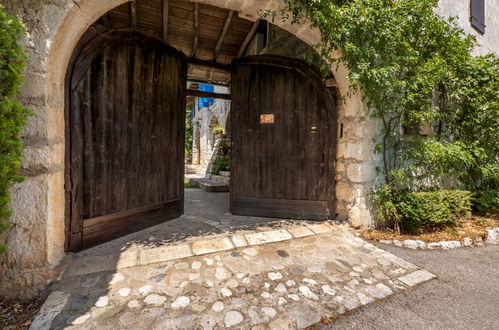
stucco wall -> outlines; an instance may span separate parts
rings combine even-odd
[[[64,80],[68,63],[74,48],[85,30],[104,13],[126,2],[126,0],[0,0],[11,14],[18,15],[25,24],[27,35],[24,43],[29,59],[26,71],[26,80],[20,95],[20,100],[37,114],[30,119],[22,135],[26,145],[22,171],[26,178],[25,182],[14,187],[12,205],[14,214],[11,220],[15,227],[8,233],[7,242],[10,248],[7,254],[1,257],[0,276],[0,293],[16,296],[31,295],[55,278],[58,272],[57,266],[64,256],[65,201],[64,188]],[[339,120],[344,126],[344,136],[338,140],[337,185],[338,213],[356,226],[368,226],[372,224],[366,196],[375,179],[376,158],[372,154],[376,128],[367,115],[359,93],[348,98],[339,108]],[[254,21],[258,18],[260,10],[277,9],[280,5],[279,0],[204,0],[203,3],[239,11],[241,17]],[[277,18],[276,24],[309,44],[315,44],[319,39],[319,33],[310,29],[309,24],[297,25],[283,23]],[[346,95],[348,86],[347,71],[341,67],[333,69],[340,94]]]

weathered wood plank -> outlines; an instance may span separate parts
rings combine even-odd
[[[214,52],[213,61],[214,59],[215,63],[218,57],[228,29],[231,22],[232,17],[235,11],[229,10],[226,20],[222,29],[219,36]]]
[[[137,28],[137,10],[136,1],[134,0],[130,2],[130,26],[132,30],[136,30]]]
[[[197,3],[194,3],[194,15],[193,26],[194,30],[193,45],[191,55],[191,57],[195,58],[198,50],[199,42],[199,3],[195,2]]]
[[[239,51],[237,55],[237,58],[241,58],[243,56],[246,49],[249,43],[253,37],[259,25],[261,20],[259,19],[256,21],[255,21],[245,38],[240,47]]]
[[[219,99],[230,100],[232,95],[228,94],[216,93],[212,92],[208,92],[197,90],[191,89],[187,89],[186,93],[189,97],[190,96],[202,97]]]
[[[163,37],[163,41],[166,43],[168,43],[168,28],[169,8],[169,0],[163,0],[162,3],[162,16],[163,20],[162,21],[163,25],[162,27]]]

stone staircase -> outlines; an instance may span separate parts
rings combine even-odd
[[[221,183],[213,180],[201,178],[191,178],[190,181],[198,185],[200,189],[204,190],[207,192],[228,192],[229,188],[228,184]]]
[[[218,175],[211,174],[211,180],[224,184],[229,185],[230,183],[230,171],[220,171]]]

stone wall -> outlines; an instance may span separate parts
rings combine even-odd
[[[24,43],[29,59],[26,71],[26,80],[20,95],[21,101],[35,112],[22,135],[26,145],[22,172],[26,177],[26,182],[14,186],[12,205],[14,212],[11,220],[15,227],[7,235],[7,242],[10,248],[7,254],[1,257],[0,276],[0,293],[18,296],[32,295],[56,277],[57,269],[64,255],[65,222],[64,167],[65,148],[64,101],[64,83],[68,62],[79,39],[90,25],[106,12],[126,2],[126,0],[0,0],[10,13],[18,15],[25,24],[27,35]],[[376,128],[367,116],[359,93],[348,98],[339,109],[339,122],[344,125],[343,135],[338,141],[337,184],[338,213],[341,218],[346,218],[356,227],[373,225],[365,193],[374,185],[376,160],[372,153]],[[203,0],[202,3],[239,11],[239,16],[254,21],[259,18],[259,11],[267,9],[274,10],[282,6],[279,0]],[[308,24],[293,25],[276,18],[276,25],[293,34],[309,45],[319,42],[319,32],[311,29]],[[339,95],[346,95],[349,84],[346,69],[333,67]]]
[[[64,204],[64,129],[64,107],[50,107],[49,101],[46,64],[51,44],[51,39],[56,32],[56,23],[60,21],[60,17],[68,8],[71,1],[54,0],[45,2],[32,0],[2,0],[1,2],[9,12],[19,16],[26,26],[27,36],[23,42],[29,59],[25,73],[25,82],[21,90],[21,101],[36,114],[30,118],[22,136],[25,144],[24,157],[21,172],[26,178],[24,182],[13,187],[13,215],[11,219],[13,226],[6,239],[9,249],[7,254],[0,257],[0,292],[17,296],[34,294],[38,288],[46,286],[57,274],[58,270],[54,267],[59,264],[64,254],[64,208],[59,206]]]
[[[216,123],[225,129],[228,115],[230,108],[230,101],[219,99],[215,99],[213,104],[208,107],[202,108],[198,108],[196,97],[195,115],[192,120],[193,134],[193,153],[196,165],[197,165],[196,171],[199,175],[208,176],[207,170],[212,160],[215,144],[213,129],[214,124]],[[227,93],[229,87],[215,86],[214,93]]]

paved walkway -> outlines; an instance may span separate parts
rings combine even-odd
[[[431,279],[433,275],[402,259],[358,238],[345,227],[328,224],[317,224],[232,216],[222,212],[225,195],[203,193],[193,189],[188,194],[189,202],[204,205],[204,209],[197,209],[198,215],[188,214],[172,227],[183,229],[186,233],[172,239],[169,234],[175,231],[165,224],[86,251],[74,259],[64,277],[52,288],[52,292],[32,325],[32,329],[208,329],[230,328],[253,329],[294,329],[307,327],[327,318],[339,315]],[[231,249],[219,249],[213,253],[199,245],[199,234],[208,242],[231,242]],[[169,261],[172,251],[179,246],[189,246],[190,254]],[[190,234],[186,226],[197,225],[199,229]],[[237,235],[243,237],[238,245]],[[290,235],[283,238],[284,231]],[[198,234],[194,242],[189,241]]]
[[[407,260],[417,264],[437,275],[438,279],[423,284],[415,290],[408,290],[377,303],[362,307],[356,311],[342,316],[330,325],[317,327],[321,329],[354,329],[358,330],[385,329],[450,329],[454,330],[463,329],[499,329],[499,246],[490,246],[474,248],[464,248],[447,251],[430,251],[412,250],[379,244],[377,245]]]

